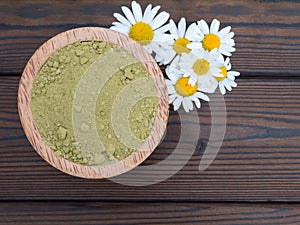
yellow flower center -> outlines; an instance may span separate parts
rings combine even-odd
[[[222,73],[223,77],[215,77],[216,80],[220,82],[220,81],[224,80],[227,76],[227,70],[225,66],[219,67],[221,70],[221,75]]]
[[[181,55],[183,53],[189,53],[190,51],[190,49],[185,46],[191,42],[188,39],[184,38],[179,38],[174,42],[173,47],[173,48],[178,55]]]
[[[192,86],[189,84],[188,83],[189,78],[185,77],[181,77],[183,78],[178,79],[175,85],[175,89],[178,94],[185,97],[188,96],[190,96],[196,93],[198,86],[197,84],[196,84]]]
[[[220,46],[220,38],[215,34],[210,33],[206,35],[205,35],[202,41],[202,45],[204,49],[210,51],[214,49],[214,48],[218,48],[219,50]]]
[[[152,27],[148,24],[143,22],[139,22],[131,26],[129,33],[129,36],[133,39],[138,42],[142,45],[146,45],[150,43],[152,41],[154,34]]]
[[[200,76],[204,75],[208,72],[210,68],[210,64],[209,63],[206,59],[197,59],[193,65],[193,68],[194,72]]]

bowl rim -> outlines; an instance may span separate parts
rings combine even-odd
[[[52,166],[67,174],[78,177],[94,179],[107,178],[119,175],[128,171],[136,167],[146,159],[155,149],[160,142],[165,132],[169,113],[168,94],[167,89],[163,75],[158,65],[150,54],[146,51],[144,47],[127,36],[121,33],[106,28],[98,27],[82,27],[65,31],[56,35],[44,43],[36,50],[27,63],[24,69],[19,83],[18,96],[18,110],[21,123],[28,140],[39,155]],[[59,156],[55,156],[54,152],[43,140],[34,123],[30,106],[32,84],[35,77],[39,70],[53,53],[62,48],[72,43],[84,41],[103,41],[115,44],[125,49],[142,63],[153,79],[159,98],[158,112],[155,118],[153,126],[149,136],[145,141],[142,147],[134,152],[126,158],[117,162],[105,165],[96,165],[90,166],[78,164]]]

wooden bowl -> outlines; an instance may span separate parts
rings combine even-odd
[[[119,175],[132,169],[141,163],[152,153],[159,143],[166,128],[169,110],[167,89],[165,83],[161,70],[150,54],[139,44],[125,35],[112,30],[98,27],[85,27],[66,31],[55,36],[43,44],[32,56],[28,62],[24,70],[19,84],[18,97],[18,109],[21,122],[25,133],[31,144],[41,157],[56,168],[71,175],[86,178],[105,178]],[[77,42],[90,40],[103,41],[109,42],[122,47],[137,58],[145,67],[153,79],[156,87],[159,98],[158,112],[155,118],[153,127],[148,138],[144,141],[143,150],[139,149],[126,158],[118,162],[106,165],[92,166],[88,166],[77,164],[62,157],[55,156],[54,152],[43,140],[34,123],[30,107],[31,97],[31,92],[33,81],[39,70],[51,55],[56,51],[70,44]],[[146,147],[146,152],[144,147]]]

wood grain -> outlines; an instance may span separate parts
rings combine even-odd
[[[183,16],[190,22],[201,19],[210,21],[215,17],[222,21],[223,26],[231,25],[236,35],[237,51],[231,59],[235,69],[242,72],[243,77],[287,76],[298,76],[300,68],[300,1],[276,1],[236,0],[228,1],[218,0],[214,1],[206,0],[175,1],[168,0],[163,2],[155,0],[141,2],[144,7],[150,2],[154,5],[162,5],[162,10],[167,10],[176,21]],[[1,0],[0,7],[0,74],[14,74],[21,73],[28,59],[39,46],[48,39],[56,34],[71,28],[86,26],[100,26],[109,27],[114,20],[112,16],[113,12],[121,12],[120,5],[128,5],[128,1],[123,0],[117,1],[76,0],[72,1],[65,0],[61,1],[15,1],[13,5],[10,0]]]
[[[208,142],[211,126],[211,117],[208,105],[204,104],[197,116],[191,114],[183,120],[183,124],[189,126],[188,132],[192,133],[198,129],[196,123],[199,117],[201,124],[201,134],[197,140],[186,140],[181,147],[182,155],[194,152],[192,157],[182,170],[166,181],[146,187],[130,187],[107,180],[86,180],[66,175],[47,164],[33,149],[25,136],[19,120],[17,109],[17,88],[21,73],[30,57],[39,46],[53,36],[65,30],[86,26],[100,26],[109,27],[114,20],[112,16],[113,12],[120,12],[121,5],[129,5],[129,1],[123,0],[114,1],[100,0],[52,0],[39,1],[33,0],[17,1],[1,0],[0,6],[0,224],[26,224],[30,225],[41,224],[210,224],[219,225],[262,224],[300,224],[299,207],[300,195],[300,80],[296,77],[300,77],[300,2],[296,0],[228,0],[192,0],[188,1],[176,0],[151,0],[140,1],[144,7],[149,3],[160,5],[177,21],[183,16],[190,22],[203,18],[208,21],[218,17],[223,26],[231,25],[236,37],[237,50],[232,59],[234,69],[240,71],[242,75],[238,80],[239,87],[225,97],[228,116],[226,136],[221,149],[211,166],[203,172],[198,172],[198,166]],[[161,144],[142,165],[153,165],[167,158],[174,150],[180,137],[180,119],[178,113],[171,111],[166,136]],[[152,176],[165,174],[160,168],[147,174],[148,180]],[[163,167],[167,173],[170,169]]]
[[[102,224],[109,225],[126,224],[130,225],[151,224],[153,225],[158,224],[162,225],[173,224],[186,224],[197,225],[201,224],[226,225],[263,225],[270,225],[299,224],[300,220],[300,206],[292,204],[257,204],[215,203],[150,203],[114,203],[92,202],[50,202],[46,203],[36,202],[31,203],[23,202],[0,203],[0,224],[11,225],[38,225],[42,224],[47,225],[65,225],[74,224],[97,225]]]
[[[20,124],[17,112],[17,91],[19,76],[1,76],[0,82],[0,200],[77,200],[142,201],[171,200],[194,201],[202,200],[215,201],[288,201],[296,202],[300,200],[300,131],[299,127],[300,121],[300,80],[270,79],[266,80],[258,79],[238,80],[239,86],[225,97],[228,116],[226,135],[221,150],[212,164],[207,170],[201,173],[198,170],[199,161],[204,151],[210,132],[210,109],[205,103],[196,116],[191,115],[182,122],[189,125],[188,132],[193,132],[198,129],[195,123],[198,117],[201,122],[201,134],[198,140],[188,140],[183,143],[182,154],[187,154],[191,151],[196,151],[186,166],[170,179],[155,185],[143,187],[130,187],[114,183],[108,180],[94,181],[75,178],[62,173],[50,166],[39,157],[27,141]],[[149,165],[157,163],[169,156],[176,146],[180,136],[180,128],[178,112],[171,112],[166,136],[163,142],[142,165]],[[162,172],[154,169],[150,175],[154,175]]]

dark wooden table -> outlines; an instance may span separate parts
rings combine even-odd
[[[84,26],[101,26],[108,27],[114,20],[111,13],[120,11],[120,5],[129,5],[128,1],[73,0],[55,1],[22,1],[0,0],[0,202],[0,224],[28,224],[32,225],[49,224],[61,225],[78,224],[270,224],[300,224],[300,133],[300,1],[266,0],[231,1],[219,0],[162,1],[152,0],[153,5],[162,4],[162,9],[169,12],[176,21],[183,15],[190,22],[203,18],[209,22],[215,17],[221,20],[223,25],[231,25],[236,35],[237,51],[232,59],[235,70],[241,71],[241,76],[238,80],[239,86],[225,97],[228,117],[226,134],[221,150],[210,167],[203,172],[198,172],[198,165],[209,137],[211,120],[209,107],[206,103],[198,112],[201,123],[201,134],[197,143],[187,143],[183,151],[196,148],[193,156],[185,167],[170,179],[154,185],[143,187],[134,187],[117,184],[108,180],[88,180],[72,177],[62,173],[49,165],[38,156],[27,140],[22,129],[17,112],[17,88],[21,73],[28,59],[39,46],[50,37],[64,30]],[[163,142],[143,165],[155,164],[171,154],[178,141],[180,130],[178,113],[171,110],[167,134]],[[184,121],[192,126],[195,121],[192,119]],[[143,7],[151,1],[142,1]]]

